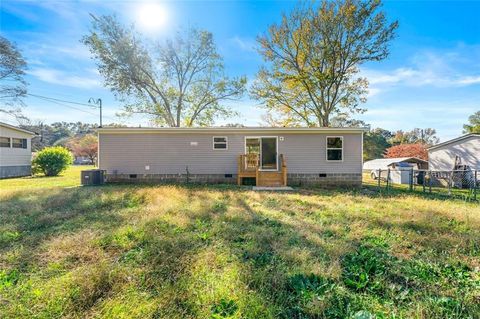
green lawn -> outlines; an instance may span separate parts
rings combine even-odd
[[[0,191],[18,190],[25,189],[47,188],[60,187],[69,187],[80,186],[80,171],[88,169],[93,169],[93,166],[87,166],[84,165],[80,166],[71,166],[67,171],[63,172],[60,176],[52,177],[39,176],[27,177],[11,179],[0,179]]]
[[[99,187],[65,187],[78,185],[78,171],[69,170],[63,177],[3,180],[0,198],[0,318],[356,318],[479,318],[480,309],[480,204],[426,198],[405,194],[382,198],[372,189],[352,191],[304,189],[289,193],[256,192],[231,186],[111,185]]]

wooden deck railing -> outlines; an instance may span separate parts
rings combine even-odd
[[[259,166],[260,162],[259,161],[259,155],[257,154],[251,153],[253,154],[243,154],[239,156],[239,163],[238,161],[239,169],[239,173],[248,172],[255,172]]]
[[[258,154],[243,154],[238,156],[238,184],[240,185],[242,182],[242,178],[247,177],[255,177],[257,186],[287,186],[287,168],[285,158],[283,154],[280,154],[278,160],[279,169],[274,171],[264,170],[260,170],[260,159]]]

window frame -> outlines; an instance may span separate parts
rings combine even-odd
[[[213,136],[212,139],[212,147],[214,151],[223,151],[228,150],[228,137],[226,136]],[[225,139],[225,142],[215,142],[216,137],[217,138],[221,138]],[[216,144],[217,146],[219,144],[225,144],[225,148],[215,148]]]
[[[22,149],[27,149],[28,147],[28,142],[26,138],[11,138],[11,148]],[[14,140],[16,139],[21,141],[21,145],[20,147],[16,146],[14,146]]]
[[[1,146],[0,144],[0,148],[12,148],[12,139],[11,137],[1,136],[0,136],[1,138],[5,138],[8,139],[9,146]]]
[[[325,157],[327,162],[340,162],[340,163],[344,161],[344,136],[326,136],[326,143],[325,148],[326,146],[326,152]],[[328,157],[328,151],[330,150],[341,150],[341,160],[329,160]],[[329,147],[328,144],[328,139],[331,138],[340,138],[341,140],[342,146],[341,148],[333,147]]]

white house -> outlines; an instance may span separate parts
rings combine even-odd
[[[429,157],[429,169],[435,171],[450,171],[456,169],[462,169],[466,168],[474,170],[480,170],[480,134],[468,134],[436,145],[434,145],[428,149]]]
[[[37,134],[2,122],[0,122],[0,178],[18,177],[31,175],[31,159],[32,155],[31,148],[31,138]]]

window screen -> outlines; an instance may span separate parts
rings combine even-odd
[[[27,141],[26,139],[16,138],[12,138],[12,147],[15,148],[22,148],[26,149],[27,147]]]
[[[222,150],[223,149],[227,149],[227,137],[213,137],[213,148],[216,149]]]
[[[10,138],[6,137],[0,137],[0,147],[8,147],[9,149],[10,145]]]
[[[343,159],[343,138],[341,137],[327,137],[327,161],[342,161]]]

